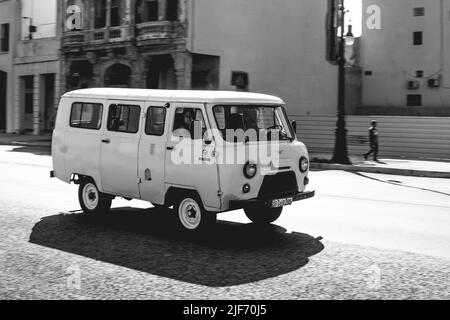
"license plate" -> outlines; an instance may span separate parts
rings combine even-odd
[[[293,203],[293,198],[286,198],[284,199],[280,199],[272,200],[271,207],[272,208],[277,208],[290,205]]]

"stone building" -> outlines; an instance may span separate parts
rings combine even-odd
[[[79,88],[94,87],[123,87],[176,89],[191,88],[192,56],[187,50],[188,26],[186,0],[60,0],[58,3],[59,23],[62,30],[61,56],[63,76],[61,78],[61,86],[67,91]]]

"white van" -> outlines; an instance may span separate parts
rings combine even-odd
[[[217,213],[239,209],[243,209],[249,219],[256,223],[272,223],[280,216],[283,206],[291,205],[295,201],[314,197],[314,191],[305,191],[308,182],[309,164],[308,152],[304,144],[297,140],[295,133],[295,122],[289,124],[282,100],[274,96],[240,92],[160,90],[106,88],[94,88],[74,91],[65,94],[61,99],[58,110],[52,145],[53,170],[50,175],[65,182],[79,184],[79,201],[84,213],[96,213],[108,211],[114,198],[137,199],[148,201],[177,215],[180,226],[187,230],[200,230],[215,222]]]

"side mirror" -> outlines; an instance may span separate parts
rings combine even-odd
[[[293,120],[295,121],[292,121],[292,127],[294,131],[295,134],[297,134],[297,121]]]

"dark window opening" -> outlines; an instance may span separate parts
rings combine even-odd
[[[231,85],[236,86],[237,89],[247,91],[249,86],[249,76],[247,72],[237,71],[232,71],[231,81]]]
[[[407,106],[413,107],[416,106],[422,106],[422,95],[407,95]]]
[[[121,7],[120,5],[121,1],[119,0],[113,0],[111,1],[110,16],[110,25],[113,26],[120,26],[121,24]]]
[[[424,76],[424,71],[422,70],[417,70],[416,73],[416,77],[421,78]]]
[[[192,54],[192,74],[191,79],[192,85],[192,89],[217,90],[219,86],[219,67],[220,61],[219,57],[215,56],[196,54]]]
[[[96,0],[95,2],[94,0],[95,6],[95,28],[102,28],[106,26],[106,22],[107,6],[106,0]]]
[[[34,76],[25,76],[23,77],[24,85],[24,92],[25,112],[27,114],[32,114],[33,112],[33,105],[34,85]]]
[[[415,8],[414,9],[414,16],[424,16],[425,14],[425,8],[423,7],[417,7]]]
[[[121,64],[117,64],[112,66],[105,72],[105,86],[112,87],[128,87],[130,84],[130,79],[131,71],[129,67],[125,65]]]
[[[8,74],[6,72],[0,71],[0,130],[3,130],[2,131],[6,129],[6,118],[7,113],[6,109],[6,105],[7,99],[6,101],[7,91],[7,78]]]
[[[416,45],[422,45],[423,43],[423,32],[414,32],[413,35],[413,44]]]
[[[120,105],[112,104],[109,108],[108,119],[108,123],[107,127],[108,131],[112,131],[128,133],[137,133],[139,129],[140,111],[141,110],[139,106],[131,105]]]
[[[157,0],[141,0],[136,2],[136,22],[139,23],[151,21],[158,21],[159,19],[159,4]]]
[[[166,19],[169,21],[174,21],[178,20],[178,0],[167,0],[166,9]]]
[[[1,31],[1,36],[0,51],[3,52],[9,52],[9,24],[3,24],[2,23],[0,33]]]

